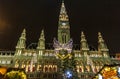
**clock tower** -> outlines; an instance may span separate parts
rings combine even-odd
[[[67,43],[70,39],[70,28],[68,16],[65,8],[64,2],[63,0],[61,7],[59,18],[58,32],[58,41],[63,44]]]

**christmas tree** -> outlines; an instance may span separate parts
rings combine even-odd
[[[61,72],[63,79],[78,79],[77,75],[76,66],[76,61],[74,55],[74,53],[68,53],[67,51],[63,50],[61,51],[64,52],[64,57],[63,55],[64,59],[61,59]],[[69,56],[68,57],[68,55],[69,55]]]

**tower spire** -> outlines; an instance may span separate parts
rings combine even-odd
[[[85,37],[84,32],[81,32],[81,50],[89,50],[89,49],[86,38]]]
[[[66,10],[64,2],[64,0],[62,0],[61,8],[59,18],[58,32],[58,41],[62,42],[60,43],[65,43],[69,41],[70,37],[70,28],[68,16]]]
[[[98,32],[98,49],[102,51],[108,51],[107,45],[106,45],[102,36],[100,32]]]
[[[16,48],[21,49],[25,49],[26,45],[25,43],[26,39],[26,30],[24,29],[21,35],[21,36],[18,41]]]
[[[62,0],[61,8],[59,18],[59,20],[66,21],[68,21],[68,17],[65,6],[64,1],[65,0]]]
[[[24,29],[17,43],[15,55],[21,55],[22,51],[26,48],[26,42],[25,44],[26,40],[26,30]]]
[[[45,49],[45,41],[44,34],[44,30],[42,30],[41,33],[39,40],[37,49],[43,49],[41,50]]]

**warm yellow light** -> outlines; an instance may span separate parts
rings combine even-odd
[[[7,69],[8,68],[2,67],[0,69],[0,73],[3,75],[6,73]]]
[[[116,78],[117,74],[116,70],[109,67],[106,67],[102,74],[103,74],[104,79],[110,79],[108,78],[114,79],[118,79]]]
[[[107,67],[106,66],[105,71],[110,71],[110,69],[111,68]]]

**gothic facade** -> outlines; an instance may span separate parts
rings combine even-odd
[[[62,2],[61,9],[59,17],[58,32],[58,42],[55,38],[54,41],[54,49],[46,49],[45,46],[44,30],[41,31],[41,33],[38,44],[36,49],[27,49],[26,46],[26,30],[24,29],[19,39],[16,47],[16,51],[10,52],[0,52],[0,65],[3,66],[19,68],[24,68],[28,76],[28,79],[63,79],[60,72],[61,72],[61,68],[60,66],[61,61],[67,58],[68,58],[68,60],[73,56],[75,60],[75,69],[77,73],[78,78],[81,79],[91,79],[104,65],[105,64],[120,63],[119,61],[114,58],[111,58],[109,54],[109,50],[106,45],[104,40],[100,32],[98,34],[98,50],[90,50],[86,39],[85,36],[84,32],[81,32],[80,50],[77,50],[73,49],[73,43],[71,38],[70,40],[70,29],[69,20],[65,7],[64,2]],[[68,53],[64,53],[63,50],[66,50],[67,52]],[[66,77],[65,79],[67,79]],[[72,79],[71,77],[70,79]]]

